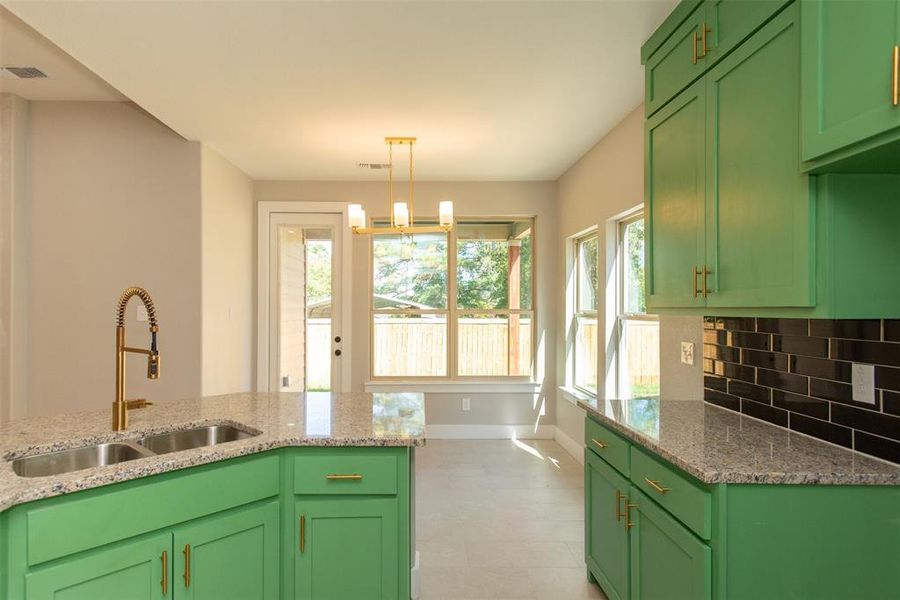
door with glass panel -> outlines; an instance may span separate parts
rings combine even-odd
[[[341,214],[321,214],[275,213],[270,215],[269,366],[269,390],[288,392],[315,391],[340,391],[340,367],[343,337],[341,326]]]

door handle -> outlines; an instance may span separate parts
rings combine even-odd
[[[299,550],[301,554],[305,551],[305,515],[301,515],[299,521]]]
[[[615,501],[616,505],[615,509],[616,515],[616,521],[619,522],[624,514],[620,510],[620,502],[626,498],[624,494],[622,494],[619,490],[615,490]]]
[[[161,555],[162,571],[162,578],[160,582],[163,596],[167,596],[168,592],[168,576],[167,551],[164,550]]]
[[[626,498],[624,515],[625,521],[625,526],[627,530],[635,526],[635,523],[630,521],[630,508],[637,508],[636,504],[629,503]]]
[[[712,273],[705,264],[702,271],[702,296],[704,299],[708,297],[709,293],[711,293],[708,289],[708,275]]]
[[[701,274],[700,269],[696,266],[692,266],[692,294],[693,298],[697,298],[699,293],[698,286],[698,278]]]
[[[702,25],[701,41],[702,47],[702,53],[699,58],[706,58],[708,53],[707,38],[707,33],[711,32],[711,30],[704,21]]]
[[[183,552],[185,563],[183,576],[185,588],[189,588],[190,584],[191,574],[190,570],[191,550],[190,545],[186,544],[183,550]]]
[[[696,29],[692,34],[692,64],[697,64],[698,58],[697,48],[698,44],[697,31],[696,33]]]

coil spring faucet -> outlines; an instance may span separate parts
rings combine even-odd
[[[148,356],[147,379],[158,379],[160,372],[160,357],[157,347],[157,334],[159,330],[154,303],[149,293],[141,287],[129,287],[120,296],[117,306],[116,349],[116,398],[113,404],[112,426],[114,431],[121,431],[127,429],[128,423],[128,410],[144,407],[152,404],[144,399],[125,400],[125,365],[126,353],[144,354]],[[150,325],[151,341],[150,350],[125,346],[125,332],[124,325],[126,308],[130,299],[136,295],[146,308]]]

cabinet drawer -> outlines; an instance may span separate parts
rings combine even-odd
[[[742,42],[787,4],[790,0],[706,0],[705,6],[708,48],[706,57],[707,67],[711,66]]]
[[[637,488],[644,492],[703,539],[710,539],[711,503],[711,494],[699,485],[636,448],[631,447],[631,480]]]
[[[708,65],[699,54],[702,49],[697,45],[701,43],[702,26],[705,20],[705,13],[701,5],[681,24],[647,60],[645,70],[645,115],[650,116],[702,74]]]
[[[341,449],[326,453],[296,456],[294,462],[294,494],[381,494],[393,495],[397,493],[398,483],[398,459],[396,454],[386,450],[381,453],[377,450]]]
[[[585,443],[590,449],[627,477],[629,473],[629,443],[623,438],[590,418],[586,418],[585,433]]]

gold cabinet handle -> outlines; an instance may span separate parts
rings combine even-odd
[[[607,444],[601,441],[594,438],[591,440],[598,448],[603,449],[607,448]]]
[[[305,550],[305,515],[300,517],[299,524],[299,550],[302,554]]]
[[[635,526],[635,523],[630,521],[630,508],[637,508],[637,504],[628,503],[626,498],[624,515],[625,521],[625,526],[627,530]]]
[[[616,508],[615,506],[616,517],[616,521],[619,522],[624,514],[620,510],[620,502],[626,499],[626,496],[616,489],[615,494],[615,500]]]
[[[161,555],[162,571],[162,578],[160,583],[162,590],[162,595],[165,596],[168,594],[168,576],[167,551],[163,551]]]
[[[326,480],[363,480],[363,475],[359,474],[330,474],[326,475]]]
[[[696,29],[692,34],[692,46],[693,50],[692,53],[692,64],[697,64],[698,58],[697,50],[698,40]]]
[[[701,292],[703,299],[707,298],[710,292],[708,288],[708,275],[712,273],[705,264],[701,272],[702,276],[702,288]]]
[[[711,32],[711,30],[704,21],[702,25],[701,44],[702,42],[702,53],[699,58],[706,58],[708,53],[707,38],[707,33]]]
[[[698,276],[700,276],[701,272],[699,268],[693,265],[692,270],[692,294],[693,298],[697,298],[700,292],[698,288]]]
[[[190,584],[191,575],[190,571],[191,549],[189,544],[185,544],[183,551],[184,559],[185,563],[183,576],[185,588],[189,588]]]
[[[900,46],[893,46],[893,53],[892,84],[892,106],[897,107],[900,103]]]
[[[670,488],[660,485],[659,481],[653,480],[648,479],[650,478],[645,478],[645,482],[649,485],[655,490],[661,494],[665,494],[666,492],[670,491]]]

